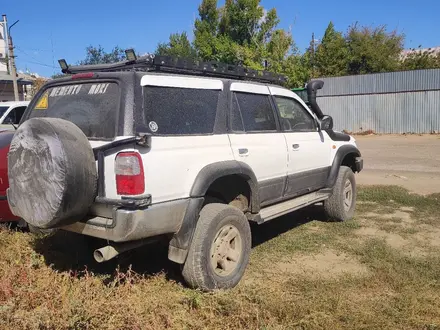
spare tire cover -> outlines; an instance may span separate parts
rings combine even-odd
[[[35,227],[48,229],[68,225],[80,220],[85,216],[96,196],[97,178],[97,171],[93,151],[87,138],[77,126],[66,120],[54,118],[34,118],[26,121],[19,126],[12,140],[8,157],[8,173],[9,181],[8,200],[13,213]]]

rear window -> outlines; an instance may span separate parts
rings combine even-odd
[[[153,134],[166,135],[187,135],[208,134],[213,133],[215,121],[217,105],[220,91],[215,90],[184,88],[166,87],[147,86],[143,88],[144,98],[144,105],[146,120],[150,130]]]
[[[116,127],[119,104],[119,86],[115,83],[104,82],[102,83],[89,83],[52,87],[46,90],[46,91],[35,104],[30,113],[29,118],[44,117],[61,118],[72,122],[80,128],[88,138],[97,139],[110,139],[116,137]]]

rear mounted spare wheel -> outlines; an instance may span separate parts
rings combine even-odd
[[[8,157],[8,171],[9,181],[8,200],[13,213],[22,218],[32,226],[45,229],[58,227],[71,224],[80,220],[85,216],[96,195],[97,173],[93,151],[87,138],[77,126],[67,120],[52,118],[34,118],[26,121],[18,128],[12,140]]]

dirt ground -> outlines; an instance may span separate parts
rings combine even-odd
[[[37,236],[0,227],[0,329],[143,329],[147,330],[166,329],[300,329],[304,330],[325,329],[440,329],[440,210],[438,206],[440,195],[423,196],[411,194],[399,187],[361,187],[358,193],[357,211],[353,220],[345,222],[327,222],[319,206],[300,210],[259,226],[252,225],[252,251],[249,265],[241,282],[234,289],[205,294],[189,288],[184,284],[179,267],[167,259],[168,245],[159,243],[128,252],[105,264],[98,264],[92,260],[92,249],[102,246],[106,242],[86,240],[83,236],[60,231],[51,236]]]
[[[427,194],[440,192],[440,136],[436,135],[373,135],[371,136],[357,136],[355,137],[364,159],[364,169],[357,178],[358,184],[371,185],[381,184],[386,185],[399,185],[414,192],[421,194]]]

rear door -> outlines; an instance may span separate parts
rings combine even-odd
[[[276,87],[269,87],[279,113],[281,124],[287,144],[289,157],[287,185],[285,193],[285,197],[292,197],[322,188],[325,184],[330,170],[331,141],[326,134],[324,134],[318,130],[316,117],[312,114],[302,100],[294,93],[288,90]]]
[[[285,186],[287,171],[287,149],[285,137],[280,131],[277,122],[273,105],[270,99],[269,90],[267,86],[239,82],[231,84],[232,107],[230,117],[230,126],[232,131],[229,137],[234,157],[238,161],[248,164],[254,172],[258,180],[260,201],[263,206],[270,204],[282,198]]]
[[[102,80],[94,79],[89,81],[75,80],[62,82],[58,85],[50,86],[42,93],[36,102],[32,102],[30,111],[25,114],[25,119],[46,117],[55,118],[59,118],[67,120],[79,127],[89,140],[92,148],[107,144],[116,139],[123,139],[125,136],[118,136],[118,131],[121,91],[120,82],[114,80]],[[106,197],[111,198],[118,198],[114,175],[105,175],[105,187]],[[105,173],[114,173],[114,167],[116,152],[110,152],[104,159]]]

